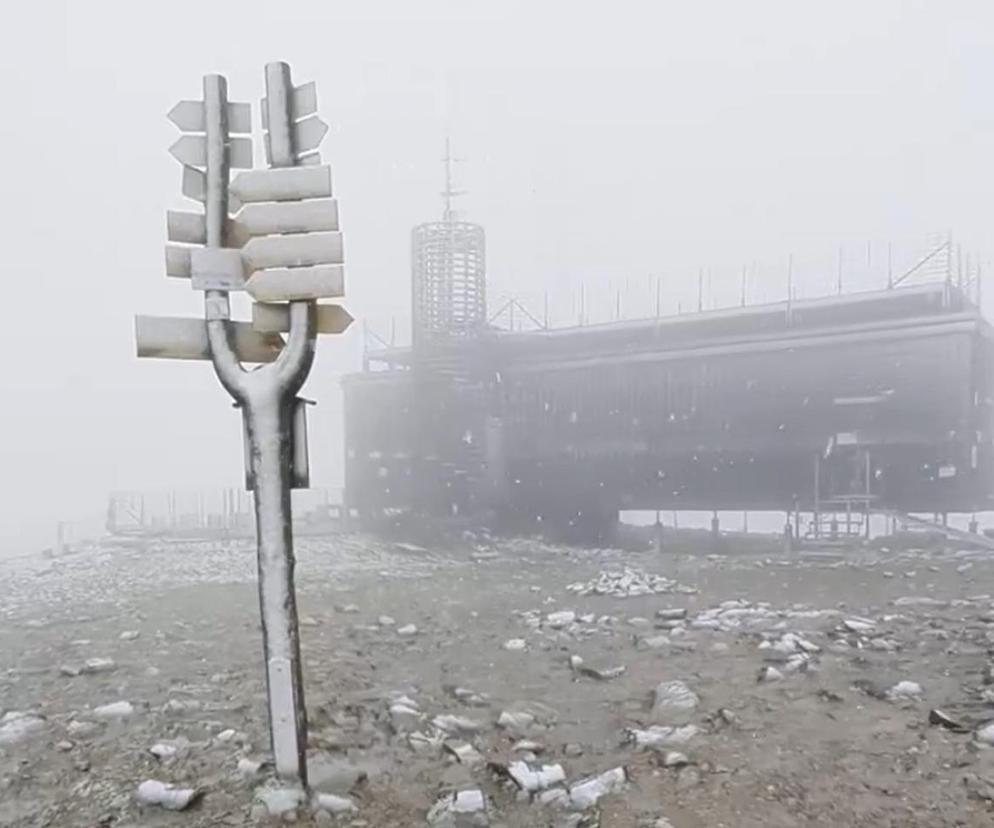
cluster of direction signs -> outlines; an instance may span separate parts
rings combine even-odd
[[[329,127],[316,115],[317,103],[314,82],[293,88],[288,101],[291,144],[296,165],[253,170],[251,108],[249,103],[225,102],[226,165],[222,173],[227,205],[221,246],[208,245],[209,204],[203,213],[168,211],[167,217],[166,275],[189,279],[195,291],[244,291],[254,299],[251,322],[229,322],[232,345],[243,362],[268,362],[274,360],[284,345],[280,333],[290,330],[289,302],[341,298],[344,294],[343,246],[336,199],[332,198],[331,168],[321,164],[317,149]],[[204,205],[208,200],[210,165],[218,162],[209,158],[208,108],[204,101],[180,101],[168,117],[184,134],[169,150],[183,166],[182,191],[185,196]],[[181,359],[211,359],[204,319],[140,316],[135,319],[139,356]],[[314,304],[316,333],[341,334],[353,319],[339,304]],[[263,130],[269,130],[265,98],[261,106]],[[228,168],[241,170],[228,182]],[[265,144],[270,161],[270,139],[267,131]]]

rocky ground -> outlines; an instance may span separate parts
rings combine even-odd
[[[246,542],[103,545],[59,559],[0,563],[0,826],[239,826],[286,822],[365,826],[459,825],[648,828],[835,826],[990,826],[994,815],[994,635],[994,553],[944,549],[787,555],[726,539],[723,554],[576,549],[529,541],[469,539],[441,550],[347,535],[299,541],[298,571],[313,788],[326,795],[319,810],[296,805],[266,774],[265,697],[252,544]]]

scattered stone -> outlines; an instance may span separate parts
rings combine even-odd
[[[149,748],[149,752],[154,756],[161,761],[167,761],[176,757],[188,744],[185,740],[170,740],[155,743]]]
[[[679,591],[684,593],[694,591],[681,586],[674,581],[659,575],[649,574],[643,571],[626,567],[620,571],[603,571],[595,578],[587,582],[577,582],[566,586],[567,591],[583,596],[592,594],[626,598],[644,595],[661,594]]]
[[[766,665],[760,669],[758,676],[758,680],[760,683],[771,682],[781,681],[785,675],[772,665]]]
[[[90,674],[113,671],[116,665],[113,659],[109,658],[92,658],[85,661],[82,672]]]
[[[874,631],[876,627],[875,621],[854,617],[843,620],[841,625],[846,631],[859,634],[869,633]]]
[[[502,711],[497,721],[497,726],[504,729],[513,730],[524,730],[529,728],[535,724],[536,720],[536,716],[526,711],[506,711]]]
[[[254,779],[258,777],[269,764],[266,760],[255,760],[245,757],[238,759],[237,767],[238,773],[243,777],[247,779]]]
[[[994,722],[991,722],[977,729],[975,733],[975,739],[978,744],[985,746],[994,747]]]
[[[46,723],[42,717],[32,713],[13,711],[9,711],[0,718],[0,745],[13,745],[26,739],[34,733],[44,728]]]
[[[535,793],[565,782],[566,775],[564,770],[560,764],[544,765],[537,769],[530,767],[526,761],[515,761],[500,770],[510,777],[520,789],[529,793]]]
[[[653,725],[646,729],[633,728],[626,731],[626,741],[633,743],[638,747],[656,750],[660,748],[685,744],[692,740],[699,732],[699,728],[694,725],[674,726]]]
[[[396,625],[395,619],[390,616],[386,615],[381,615],[378,619],[378,624],[383,627],[391,627]]]
[[[473,745],[467,742],[450,742],[444,742],[444,749],[455,757],[459,763],[468,767],[475,767],[481,764],[484,760],[482,754],[479,753]]]
[[[270,816],[287,816],[305,803],[306,799],[303,791],[298,788],[262,788],[257,790],[255,796],[264,806]]]
[[[150,806],[159,806],[168,810],[184,810],[197,800],[203,793],[202,789],[192,788],[177,788],[169,784],[154,780],[146,780],[137,788],[136,797],[140,804]]]
[[[99,729],[99,725],[93,722],[86,722],[75,720],[71,720],[67,726],[66,730],[69,735],[79,738],[84,738],[95,734]]]
[[[925,596],[907,596],[896,599],[893,606],[902,607],[913,607],[939,609],[948,607],[948,602]]]
[[[891,701],[919,700],[924,692],[921,686],[915,682],[905,680],[899,682],[886,691],[886,697]]]
[[[681,768],[689,764],[689,759],[685,754],[675,751],[668,751],[663,758],[663,766],[669,768]]]
[[[571,758],[576,758],[582,756],[584,753],[584,749],[582,745],[578,743],[567,743],[564,747],[564,755]]]
[[[627,773],[624,767],[617,767],[596,776],[589,778],[570,786],[568,794],[570,803],[572,807],[582,810],[593,807],[603,796],[614,793],[619,793],[625,789],[628,779]]]
[[[580,656],[574,655],[570,659],[570,666],[574,673],[600,680],[610,680],[619,677],[624,674],[626,670],[626,666],[619,666],[611,668],[601,669],[596,668],[586,665]]]
[[[105,719],[121,719],[129,717],[134,714],[134,707],[129,701],[118,701],[97,707],[92,710],[94,716]]]
[[[122,632],[119,637],[120,640],[125,641],[133,641],[139,638],[140,632],[136,630],[128,630]]]
[[[657,635],[655,636],[645,637],[638,640],[637,646],[642,649],[659,649],[668,646],[671,642],[669,637],[665,635]]]
[[[413,624],[408,624],[397,629],[397,634],[401,636],[407,637],[416,635],[418,632],[418,628]]]
[[[67,677],[76,677],[80,675],[83,669],[74,665],[64,664],[59,667],[60,674]]]
[[[687,608],[668,608],[657,610],[656,615],[657,619],[664,621],[675,621],[682,620],[687,618]]]
[[[655,688],[653,710],[655,714],[665,715],[674,713],[685,714],[694,711],[700,703],[700,699],[696,693],[690,689],[688,685],[682,681],[667,681],[661,683]]]
[[[68,752],[72,750],[75,746],[73,742],[66,740],[62,740],[57,742],[55,746],[56,750],[63,752]]]
[[[354,813],[359,810],[351,798],[330,793],[317,793],[314,798],[314,806],[318,809],[326,811],[335,816],[348,813]]]
[[[486,825],[487,799],[480,789],[470,789],[455,792],[440,799],[428,812],[427,820],[430,825],[445,828],[464,824],[477,825]]]
[[[517,638],[513,639],[510,639],[503,644],[503,649],[512,652],[518,652],[523,651],[527,648],[527,644],[524,639]]]
[[[576,614],[574,611],[566,610],[547,614],[545,621],[546,625],[552,629],[561,629],[568,626],[576,621]]]
[[[939,726],[957,733],[969,733],[969,728],[954,719],[939,709],[930,709],[928,721],[930,725]]]
[[[480,732],[485,729],[485,725],[475,720],[465,717],[454,715],[445,714],[437,716],[432,720],[432,724],[440,730],[449,733],[475,733]]]
[[[518,740],[512,747],[512,751],[517,752],[526,752],[538,754],[544,752],[545,747],[542,743],[532,740]]]

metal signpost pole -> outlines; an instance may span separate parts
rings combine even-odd
[[[167,245],[167,275],[189,277],[194,288],[204,291],[205,320],[137,317],[136,335],[139,357],[210,359],[220,381],[242,410],[246,445],[246,485],[254,493],[258,550],[259,589],[266,671],[270,733],[276,774],[306,788],[306,722],[294,582],[291,489],[308,486],[304,402],[297,397],[314,360],[316,333],[342,333],[353,319],[340,305],[317,305],[317,298],[343,296],[342,247],[337,205],[331,197],[330,171],[314,152],[328,128],[317,116],[314,84],[293,88],[288,65],[279,63],[266,66],[266,97],[262,103],[270,170],[242,172],[229,184],[229,167],[251,168],[252,157],[250,139],[230,137],[229,132],[250,132],[250,106],[228,103],[224,77],[205,76],[203,102],[182,101],[169,115],[181,130],[200,134],[183,136],[171,150],[184,165],[184,194],[204,203],[204,214],[169,213],[169,240],[197,246]],[[246,290],[255,300],[252,323],[231,321],[230,290]],[[245,205],[229,218],[229,202]],[[241,362],[267,363],[248,372]]]

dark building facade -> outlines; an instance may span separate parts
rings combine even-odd
[[[992,329],[966,294],[946,282],[863,294],[566,329],[516,333],[480,329],[475,336],[443,339],[429,348],[383,352],[381,369],[346,378],[346,492],[349,506],[370,516],[391,508],[492,516],[525,526],[610,521],[623,509],[741,509],[835,511],[846,509],[948,512],[990,509],[994,490],[994,407]]]

